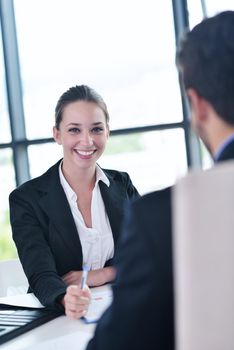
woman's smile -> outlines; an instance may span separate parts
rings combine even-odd
[[[96,149],[88,151],[74,149],[75,152],[83,159],[90,159],[96,151]]]

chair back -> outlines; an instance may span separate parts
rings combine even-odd
[[[234,161],[229,161],[215,165],[212,169],[205,171],[193,171],[178,182],[175,186],[173,193],[173,245],[175,297],[176,350],[234,350],[234,344]]]

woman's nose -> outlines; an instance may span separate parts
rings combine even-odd
[[[84,131],[82,134],[81,138],[82,144],[89,146],[93,144],[92,134],[91,136],[90,133],[88,131]]]

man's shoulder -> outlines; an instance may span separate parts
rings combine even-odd
[[[147,225],[154,227],[154,225],[159,224],[166,225],[166,227],[170,227],[171,213],[171,192],[173,188],[169,187],[164,189],[156,191],[146,194],[139,198],[134,200],[129,204],[127,216],[134,222],[138,225]]]
[[[147,209],[152,207],[152,209],[155,205],[162,204],[170,204],[171,200],[171,195],[172,187],[168,187],[166,188],[148,193],[137,199],[132,202],[132,206],[136,208],[136,209],[140,208],[139,209],[143,208]]]

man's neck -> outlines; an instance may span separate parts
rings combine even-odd
[[[209,146],[209,149],[213,158],[214,158],[219,150],[234,133],[234,125],[229,124],[226,122],[218,115],[213,111],[213,114],[209,116],[209,123],[205,126],[204,130],[206,135],[206,139]]]

